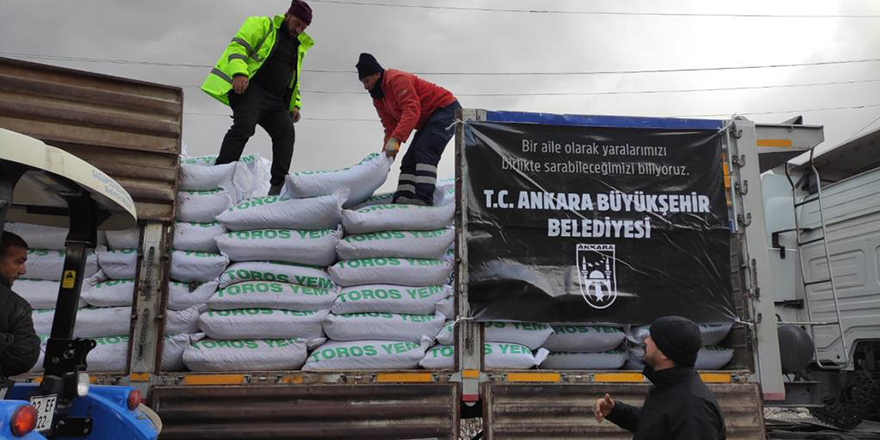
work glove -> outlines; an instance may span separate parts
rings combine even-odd
[[[390,137],[384,146],[383,151],[390,157],[394,159],[399,151],[400,145],[400,141],[394,137]]]

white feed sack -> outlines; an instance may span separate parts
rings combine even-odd
[[[331,308],[331,312],[338,315],[354,313],[375,312],[383,312],[405,314],[419,314],[423,315],[432,314],[437,310],[437,304],[448,297],[452,292],[450,286],[438,286],[416,287],[393,285],[360,285],[342,289]]]
[[[201,314],[198,321],[198,328],[210,338],[219,339],[261,339],[284,338],[300,338],[306,341],[312,341],[324,337],[323,322],[328,314],[327,310],[317,311],[300,311],[252,308],[253,309],[221,310],[211,310]]]
[[[624,364],[627,358],[627,354],[625,350],[613,350],[609,351],[588,353],[580,352],[551,352],[540,366],[543,369],[566,370],[616,370],[621,368]]]
[[[198,322],[200,313],[198,305],[184,310],[167,310],[165,320],[164,335],[193,334],[198,332]]]
[[[732,329],[732,324],[728,323],[724,324],[706,324],[700,325],[700,329],[702,338],[702,342],[704,346],[711,346],[719,344],[725,339]]]
[[[445,316],[447,320],[451,320],[455,318],[456,314],[454,296],[448,296],[448,297],[440,301],[436,304],[436,310]]]
[[[394,192],[390,192],[384,193],[375,194],[371,196],[364,201],[355,206],[351,207],[351,209],[356,210],[370,206],[379,205],[392,204],[393,202]]]
[[[541,364],[545,359],[549,352],[544,348],[538,349],[534,355],[529,348],[521,344],[498,342],[488,342],[484,344],[484,364],[487,369],[528,369],[533,368]]]
[[[234,204],[234,195],[224,188],[218,188],[208,191],[179,191],[177,198],[177,209],[176,220],[188,222],[213,222],[216,216],[230,207]]]
[[[552,352],[603,352],[615,349],[625,340],[625,334],[619,327],[605,326],[561,325],[552,325],[553,333],[542,346]]]
[[[220,340],[204,339],[198,340],[187,347],[183,355],[183,362],[188,369],[195,372],[210,371],[253,371],[257,369],[262,370],[295,370],[301,368],[306,359],[307,349],[305,342],[298,339],[290,338],[286,339],[250,339]],[[195,339],[204,335],[198,335]]]
[[[32,309],[50,309],[55,308],[60,286],[60,282],[56,281],[29,279],[20,278],[14,282],[13,290],[29,303]]]
[[[455,179],[443,179],[437,181],[435,188],[434,199],[434,206],[438,206],[448,204],[455,204]]]
[[[423,359],[419,363],[419,367],[426,369],[433,370],[450,369],[454,368],[455,354],[454,345],[435,345],[427,350]]]
[[[140,227],[136,227],[125,230],[111,231],[105,231],[109,249],[135,249],[139,247],[140,233]]]
[[[171,257],[171,262],[169,275],[171,279],[183,282],[207,282],[215,279],[219,277],[227,267],[229,263],[229,259],[226,255],[194,251],[187,251],[173,250]]]
[[[494,369],[517,370],[534,368],[544,361],[548,353],[546,349],[539,349],[535,354],[527,347],[519,344],[503,343],[484,343],[484,364],[487,369]],[[454,345],[437,345],[426,351],[425,357],[418,363],[423,369],[453,369],[455,354]]]
[[[263,229],[246,231],[235,231],[216,237],[217,243],[222,253],[226,255],[233,261],[263,261],[270,260],[317,266],[328,266],[336,260],[336,246],[342,234],[340,229],[308,230]]]
[[[443,285],[447,282],[452,271],[452,263],[448,261],[392,257],[388,258],[377,258],[340,261],[327,270],[336,284],[343,286],[353,286],[369,284],[388,284],[418,286]]]
[[[694,367],[699,370],[721,370],[732,360],[734,353],[734,349],[718,346],[704,346],[698,353],[697,359]]]
[[[336,289],[336,285],[325,270],[317,267],[307,266],[290,263],[274,261],[250,261],[246,262],[235,262],[224,271],[219,280],[221,288],[237,283],[248,281],[274,281],[331,290]]]
[[[87,286],[84,282],[81,296],[90,306],[97,307],[108,307],[131,306],[134,297],[135,281],[134,279],[121,280],[109,279],[107,280],[91,283]]]
[[[363,340],[342,342],[338,341],[331,341],[314,349],[303,367],[307,371],[332,370],[392,370],[413,369],[417,368],[420,361],[424,358],[425,352],[430,343],[430,339],[426,338],[420,342],[406,341],[372,340]]]
[[[219,165],[214,165],[213,162],[217,158],[211,158],[208,160],[198,160],[198,158],[182,158],[180,162],[179,175],[179,189],[182,191],[202,191],[209,190],[220,187],[228,187],[232,182],[232,178],[236,166],[235,162]]]
[[[447,228],[429,231],[384,231],[371,233],[350,235],[343,238],[337,246],[338,259],[343,260],[382,257],[389,257],[435,259],[441,259],[454,239],[454,230]]]
[[[439,313],[428,315],[413,315],[390,313],[356,313],[341,315],[329,314],[324,321],[324,330],[328,338],[335,341],[349,341],[367,339],[405,341],[412,341],[417,342],[425,338],[433,339],[445,322],[445,317]]]
[[[485,342],[499,342],[512,343],[524,345],[533,350],[536,350],[544,344],[553,332],[553,330],[548,324],[540,323],[506,322],[486,322],[484,326]]]
[[[454,321],[450,320],[446,321],[440,330],[437,334],[436,339],[437,343],[441,345],[453,345],[454,341]]]
[[[235,201],[243,199],[261,191],[264,195],[269,188],[263,188],[269,179],[268,172],[264,172],[259,163],[261,158],[253,155],[242,155],[237,162],[220,165],[214,165],[218,155],[210,155],[206,156],[181,158],[181,186],[180,190],[208,190],[220,187],[226,188],[234,197]],[[231,169],[231,175],[227,175]]]
[[[452,204],[437,206],[426,206],[399,204],[387,204],[370,206],[356,210],[344,210],[342,214],[343,226],[346,234],[359,234],[382,231],[394,231],[435,230],[448,227],[452,223],[456,205]]]
[[[174,281],[170,281],[168,287],[167,309],[172,310],[184,310],[194,306],[204,305],[214,294],[219,284],[215,281],[203,283],[192,282],[186,283]]]
[[[448,247],[441,258],[442,260],[447,261],[454,262],[455,260],[455,250],[454,243]]]
[[[17,234],[27,243],[29,249],[64,250],[66,238],[69,231],[68,228],[54,227],[25,223],[10,222],[4,225],[4,230]]]
[[[721,370],[732,360],[734,353],[734,349],[718,346],[707,346],[700,349],[698,353],[694,368],[698,370]],[[628,357],[624,366],[625,369],[636,370],[640,370],[644,369],[645,348],[640,346],[630,348]]]
[[[310,287],[294,284],[266,281],[249,281],[231,285],[217,290],[207,303],[208,307],[213,310],[227,310],[257,308],[306,311],[326,310],[330,308],[337,296],[337,292],[334,290]]]
[[[215,253],[219,252],[215,239],[216,236],[221,235],[227,232],[225,227],[221,224],[217,222],[200,223],[194,222],[175,222],[172,248],[179,250],[207,252],[211,253]]]
[[[54,318],[55,308],[50,309],[32,309],[32,317],[35,333],[38,335],[46,335],[50,334]]]
[[[292,173],[287,176],[284,189],[286,198],[303,198],[314,197],[332,194],[341,189],[347,190],[349,194],[344,206],[347,207],[354,206],[361,203],[371,196],[375,190],[385,183],[392,161],[386,154],[372,153],[356,165],[344,169],[333,171],[321,171],[299,172]]]
[[[85,308],[78,311],[74,333],[77,338],[91,338],[124,335],[129,334],[131,319],[131,306],[126,307]]]
[[[27,251],[26,272],[25,276],[30,279],[60,281],[64,270],[65,251],[61,250],[52,250],[31,248]],[[86,258],[85,271],[84,277],[88,278],[96,274],[99,269],[97,255],[93,252],[89,251]]]
[[[191,344],[191,335],[187,334],[180,334],[178,335],[168,335],[164,336],[164,344],[162,348],[162,352],[161,371],[166,371],[170,372],[179,371],[184,370],[183,355],[186,349]]]
[[[342,206],[348,196],[343,189],[330,195],[303,199],[291,199],[278,196],[266,196],[249,198],[230,208],[216,217],[217,221],[221,223],[230,230],[235,231],[272,228],[313,230],[324,229],[336,229],[341,222]]]
[[[728,335],[732,328],[732,324],[726,323],[724,324],[703,324],[699,325],[703,346],[715,345],[721,342]],[[635,345],[644,345],[644,341],[650,334],[650,325],[643,325],[641,326],[632,326],[626,334],[626,338]]]
[[[127,361],[129,337],[125,335],[94,338],[96,346],[87,356],[88,371],[125,371],[127,367]],[[182,359],[183,353],[190,340],[190,335],[177,335],[175,336],[166,336],[163,348],[161,366],[161,371],[180,371],[183,366]]]
[[[113,279],[134,279],[136,275],[137,261],[137,249],[113,249],[104,251],[98,251],[97,256],[101,269],[108,278]]]

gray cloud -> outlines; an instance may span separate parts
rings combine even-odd
[[[308,31],[318,42],[304,62],[307,69],[352,69],[360,51],[373,52],[385,67],[423,72],[578,71],[797,63],[877,57],[880,41],[876,19],[737,18],[608,16],[457,11],[342,5],[314,1],[315,20]],[[581,92],[770,85],[880,78],[880,63],[861,64],[715,72],[572,76],[424,76],[456,93],[511,93],[504,97],[459,97],[466,107],[563,113],[665,116],[755,112],[880,104],[880,83],[795,88],[692,93],[597,96],[518,96],[528,92]],[[289,3],[285,0],[241,1],[219,0],[160,0],[148,2],[123,2],[116,0],[5,0],[0,5],[0,31],[7,51],[61,56],[213,64],[246,16],[283,13]],[[483,0],[476,2],[455,2],[457,6],[539,9],[794,14],[879,14],[880,3],[738,1],[735,6],[693,1],[563,1]],[[225,116],[205,116],[192,113],[229,114],[229,110],[197,90],[208,69],[88,63],[69,61],[43,61],[48,63],[185,87],[184,141],[192,154],[215,154],[231,120]],[[378,122],[305,120],[298,124],[293,170],[323,169],[345,166],[381,147],[382,131]],[[377,119],[371,103],[354,74],[304,74],[303,89],[363,92],[343,95],[304,94],[304,117]],[[880,115],[880,108],[804,112],[806,123],[825,125],[826,145],[835,145]],[[259,129],[246,150],[271,157],[269,138]],[[453,155],[450,147],[440,166],[442,175],[452,175]],[[794,113],[750,117],[760,122],[777,122],[792,117]],[[409,4],[450,5],[437,0],[407,0]],[[394,187],[395,171],[385,189]]]

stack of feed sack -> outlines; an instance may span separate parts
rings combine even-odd
[[[68,232],[68,228],[51,227],[31,224],[10,222],[5,225],[4,230],[17,234],[28,244],[27,258],[25,274],[14,282],[12,289],[31,305],[35,331],[41,340],[41,358],[31,371],[35,372],[42,371],[42,355],[45,351],[45,344],[52,327],[57,299],[63,275],[63,265],[65,257],[65,242]],[[89,250],[86,261],[83,286],[87,285],[90,278],[96,276],[98,271],[97,255]],[[86,305],[85,301],[81,298],[78,304],[80,313]]]
[[[244,200],[220,214],[215,219],[230,232],[216,238],[218,248],[234,263],[218,278],[218,288],[208,301],[207,309],[199,318],[199,328],[204,335],[185,352],[184,363],[192,371],[223,371],[265,369],[299,369],[305,361],[308,348],[325,342],[322,323],[338,292],[324,269],[335,261],[335,248],[341,234],[341,212],[348,195],[347,189],[340,189],[330,194],[306,198],[291,198],[287,196],[256,196]]]
[[[181,158],[177,216],[175,220],[170,266],[162,366],[163,371],[176,371],[182,369],[182,354],[192,335],[197,332],[197,322],[199,311],[216,288],[216,280],[228,264],[228,259],[219,253],[214,238],[226,230],[214,220],[215,215],[227,208],[252,184],[251,171],[238,162],[213,167],[214,157],[185,158]],[[137,255],[141,231],[140,227],[122,231],[107,232],[107,239],[110,249],[99,256],[106,265],[103,271],[104,279],[97,282],[86,293],[88,302],[93,306],[126,308],[130,309],[134,295]],[[128,344],[128,327],[121,333],[96,335],[98,344],[93,352],[101,355],[102,363],[108,366],[118,366],[117,353],[125,354]],[[245,182],[236,187],[235,182]]]
[[[620,327],[595,325],[571,325],[555,324],[551,326],[553,332],[543,345],[550,353],[540,366],[544,369],[567,370],[616,370],[622,367],[627,357],[627,351],[623,344],[626,335]]]
[[[343,212],[343,228],[346,234],[337,247],[338,262],[329,269],[331,277],[340,287],[340,293],[323,325],[330,342],[314,350],[304,368],[310,370],[408,369],[417,367],[429,345],[447,320],[453,317],[451,304],[452,288],[447,283],[452,265],[442,258],[452,241],[455,232],[448,227],[453,211],[444,208],[393,204],[371,201]]]
[[[530,369],[538,366],[544,361],[548,354],[548,350],[541,347],[554,332],[548,324],[519,322],[484,322],[484,366],[488,369]],[[420,363],[423,368],[430,369],[453,369],[454,357],[454,328],[452,322],[447,322],[437,335],[437,345],[431,348]]]
[[[140,227],[128,230],[108,232],[107,239],[110,249],[99,252],[99,263],[103,263],[100,273],[83,286],[83,297],[90,306],[79,313],[76,334],[81,337],[94,338],[97,344],[87,358],[89,371],[125,371],[129,344],[131,308],[135,295],[138,254],[137,249],[140,238]],[[161,367],[165,371],[177,371],[181,369],[183,349],[188,345],[192,334],[197,332],[199,302],[194,302],[187,307],[171,308],[173,299],[169,298],[164,327],[165,343],[163,350]],[[203,280],[210,282],[209,276],[215,278],[219,275],[217,271],[225,268],[225,261],[219,269],[196,259],[192,251],[172,250],[170,275],[180,277],[181,269],[189,281],[185,285],[196,287]]]
[[[700,330],[703,346],[698,353],[697,359],[694,367],[699,370],[723,370],[732,359],[734,354],[734,349],[720,345],[732,329],[732,324],[728,323],[722,324],[700,324]],[[650,325],[633,326],[627,331],[626,336],[627,341],[630,346],[628,357],[623,368],[631,370],[644,370],[645,341],[650,334]]]

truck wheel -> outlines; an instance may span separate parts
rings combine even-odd
[[[880,391],[880,383],[874,380],[866,371],[854,371],[847,374],[842,388],[838,390],[834,386],[824,385],[820,392],[824,406],[816,408],[809,408],[810,413],[817,419],[823,422],[842,429],[849,430],[859,425],[870,412],[872,408],[877,402]]]

